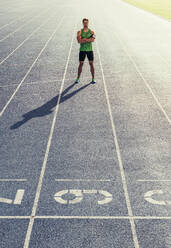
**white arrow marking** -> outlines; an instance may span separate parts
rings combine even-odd
[[[99,203],[98,204],[102,205],[105,204],[106,204],[112,201],[112,194],[106,191],[100,190],[99,189],[99,193],[105,196],[106,197],[102,200],[97,202]]]
[[[65,200],[61,197],[69,192],[67,191],[69,190],[63,190],[58,192],[57,192],[54,197],[54,198],[58,203],[63,204],[67,204],[67,200]]]
[[[69,200],[69,204],[73,204],[80,203],[82,201],[83,197],[81,190],[69,190],[70,193],[75,195],[76,196],[73,200]]]
[[[158,201],[153,199],[152,196],[155,194],[163,194],[163,191],[161,190],[151,190],[153,191],[149,191],[144,194],[144,196],[145,200],[153,204],[164,205],[166,205],[166,202],[164,201]]]
[[[68,193],[68,190],[62,190],[58,192],[55,194],[56,197],[60,197]]]

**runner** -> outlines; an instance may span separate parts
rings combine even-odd
[[[80,31],[77,32],[77,37],[78,43],[80,43],[79,59],[78,74],[77,78],[75,82],[75,83],[79,83],[83,65],[86,56],[86,54],[89,61],[91,74],[92,75],[92,79],[91,83],[96,83],[96,81],[94,77],[94,63],[93,65],[94,56],[92,46],[92,42],[94,42],[95,36],[94,31],[93,31],[88,28],[89,20],[86,18],[82,19],[83,27]]]

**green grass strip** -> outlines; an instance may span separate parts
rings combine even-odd
[[[169,20],[171,20],[171,0],[124,0],[124,1],[136,6],[143,9],[151,12]]]

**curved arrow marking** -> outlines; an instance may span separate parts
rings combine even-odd
[[[63,204],[67,204],[67,200],[65,200],[61,197],[69,192],[67,191],[69,190],[64,190],[57,192],[54,196],[54,198],[58,203]]]
[[[151,197],[155,194],[161,194],[165,193],[161,190],[151,190],[153,191],[149,191],[144,194],[144,196],[145,200],[153,204],[164,205],[171,205],[171,201],[161,201],[155,200]]]
[[[69,190],[69,191],[70,194],[74,194],[76,196],[73,200],[69,200],[69,204],[73,204],[80,203],[82,201],[83,197],[81,190],[71,190],[73,189]]]
[[[100,190],[99,189],[99,194],[101,194],[105,196],[106,197],[102,200],[97,202],[99,203],[98,204],[102,205],[105,204],[106,204],[112,201],[112,194],[106,191]]]

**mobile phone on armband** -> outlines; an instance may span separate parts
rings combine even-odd
[[[90,38],[95,38],[95,34],[91,34]]]

